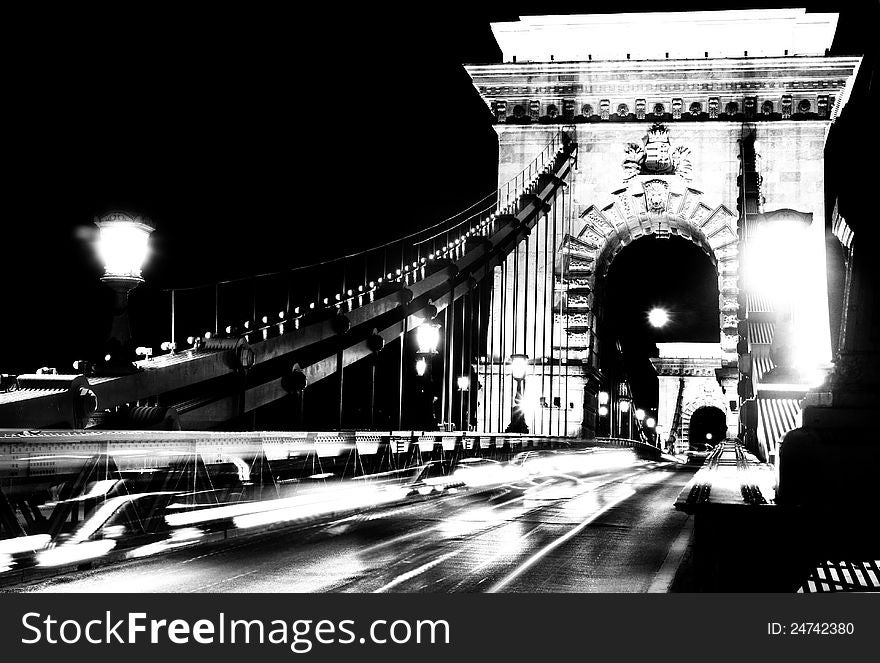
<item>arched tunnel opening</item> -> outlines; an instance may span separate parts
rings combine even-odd
[[[717,342],[719,338],[718,278],[716,268],[711,258],[699,247],[690,241],[676,236],[661,237],[649,236],[637,239],[625,248],[614,258],[597,298],[601,318],[599,328],[599,364],[608,389],[625,379],[629,382],[636,407],[645,409],[649,416],[657,417],[658,397],[658,377],[649,359],[658,355],[657,343],[684,342]],[[668,323],[660,327],[650,324],[649,313],[657,307],[668,314]],[[608,417],[599,421],[600,433],[608,434]]]
[[[708,406],[699,408],[694,412],[690,419],[688,440],[690,449],[695,450],[706,450],[709,445],[713,447],[725,439],[727,432],[726,415],[720,408]]]

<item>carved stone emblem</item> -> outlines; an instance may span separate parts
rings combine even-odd
[[[689,182],[692,167],[689,149],[683,146],[679,146],[673,149],[670,143],[667,126],[656,122],[649,130],[641,145],[637,143],[629,143],[625,148],[625,157],[623,165],[625,171],[624,182],[640,174],[649,174],[660,175],[677,174]]]
[[[666,202],[668,198],[668,183],[662,180],[649,180],[644,183],[645,197],[647,209],[650,213],[658,214],[663,213],[666,208]]]

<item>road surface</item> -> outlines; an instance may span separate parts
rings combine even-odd
[[[182,548],[147,558],[116,563],[5,588],[21,592],[640,592],[667,590],[690,533],[689,517],[673,509],[672,504],[691,474],[672,464],[638,461],[630,450],[592,450],[590,470],[574,474],[554,473],[535,480],[484,492],[461,489],[318,525],[286,528]]]

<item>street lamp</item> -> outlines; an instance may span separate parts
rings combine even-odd
[[[619,419],[618,424],[620,437],[624,437],[623,432],[623,424],[625,420],[627,424],[626,429],[626,438],[629,439],[632,435],[632,427],[630,424],[630,408],[631,402],[628,396],[620,395],[618,399]]]
[[[432,322],[424,322],[416,328],[416,341],[418,353],[415,366],[416,372],[420,379],[420,391],[424,404],[431,414],[431,420],[430,424],[432,428],[436,427],[436,423],[433,402],[431,398],[432,394],[431,383],[431,368],[433,356],[437,354],[440,337],[440,324]]]
[[[457,378],[457,385],[460,393],[461,411],[460,429],[464,431],[468,429],[468,426],[466,410],[466,394],[469,390],[470,384],[470,377],[466,375],[462,375]]]
[[[598,395],[598,401],[600,405],[608,405],[610,397],[609,393],[604,391],[600,391]]]
[[[436,354],[440,336],[440,325],[436,323],[423,323],[416,329],[416,340],[419,354]]]
[[[100,279],[114,291],[113,321],[109,340],[120,350],[127,353],[130,349],[131,333],[128,315],[128,299],[130,291],[143,283],[142,270],[148,254],[148,243],[150,235],[154,229],[140,217],[130,215],[124,212],[112,212],[94,220],[98,230],[97,251],[104,267],[104,274]],[[120,367],[126,362],[124,357],[116,357],[111,353],[111,363],[120,360]]]
[[[607,406],[603,405],[602,405],[598,407],[598,412],[600,416],[607,416],[609,411]]]
[[[635,410],[635,418],[640,422],[644,421],[646,416],[645,410],[640,408],[639,408]]]
[[[656,424],[656,420],[652,417],[647,417],[645,421],[645,426],[648,428],[655,428]]]
[[[528,434],[529,430],[525,420],[522,404],[525,380],[529,365],[528,361],[529,359],[528,355],[522,354],[515,354],[510,356],[510,369],[511,375],[516,384],[516,390],[511,415],[511,420],[505,432],[512,433],[519,433]]]

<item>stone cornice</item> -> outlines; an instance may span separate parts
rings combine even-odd
[[[804,56],[797,57],[580,62],[555,62],[470,65],[466,67],[478,92],[493,110],[495,102],[504,102],[512,107],[537,102],[542,106],[556,104],[561,115],[563,102],[570,101],[577,116],[587,104],[598,116],[600,102],[608,100],[612,116],[620,104],[625,103],[634,113],[637,100],[643,100],[649,114],[656,103],[663,103],[667,113],[672,112],[672,99],[680,101],[685,115],[692,103],[701,103],[704,111],[709,109],[709,98],[715,98],[718,112],[723,114],[727,102],[738,102],[742,111],[745,97],[757,97],[756,114],[760,115],[762,102],[771,100],[777,113],[786,94],[793,114],[797,114],[800,101],[809,101],[813,110],[817,109],[819,96],[824,95],[829,106],[824,119],[834,119],[847,101],[861,57],[834,57]]]
[[[651,358],[650,362],[659,376],[708,377],[716,377],[715,370],[722,367],[722,358]]]

